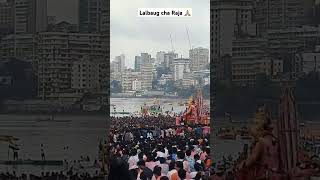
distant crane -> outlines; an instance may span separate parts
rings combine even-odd
[[[189,50],[191,50],[192,49],[190,39],[188,30],[187,25],[186,27],[185,25],[187,34],[189,45]]]
[[[174,49],[172,38],[170,33],[170,38],[171,42],[172,52],[176,51]]]

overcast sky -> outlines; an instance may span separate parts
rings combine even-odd
[[[126,57],[126,65],[129,67],[133,67],[135,55],[140,55],[141,52],[145,52],[150,53],[154,58],[157,51],[171,51],[171,46],[170,33],[172,38],[175,51],[180,55],[178,56],[188,57],[189,43],[186,28],[187,26],[192,47],[201,47],[210,48],[210,28],[209,24],[210,12],[209,0],[163,0],[159,1],[149,0],[111,0],[111,32],[111,61],[113,61],[114,57],[123,53]],[[152,18],[146,17],[137,17],[138,8],[192,8],[192,18],[174,18],[156,17]]]

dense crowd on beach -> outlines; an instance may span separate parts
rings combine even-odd
[[[205,179],[209,179],[212,165],[210,157],[209,139],[210,133],[210,127],[203,125],[177,125],[175,117],[160,115],[159,116],[137,117],[112,117],[111,122],[108,153],[110,154],[109,168],[109,180],[120,180],[124,179],[133,180],[156,180]]]

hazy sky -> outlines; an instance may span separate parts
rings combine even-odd
[[[126,65],[129,67],[133,67],[135,55],[140,55],[141,52],[149,52],[154,58],[157,51],[171,51],[171,46],[170,33],[172,38],[175,51],[180,55],[178,56],[188,57],[189,43],[186,28],[187,26],[192,47],[200,47],[210,48],[210,27],[209,23],[210,13],[210,9],[209,0],[163,0],[159,1],[151,0],[111,0],[111,38],[111,61],[113,61],[114,57],[123,53],[126,57]],[[156,17],[152,18],[146,17],[137,17],[138,8],[192,8],[192,18],[172,18]]]
[[[51,16],[55,16],[57,17],[57,21],[67,21],[73,23],[77,23],[78,19],[78,0],[48,0],[48,5],[47,3],[48,9],[48,15]]]

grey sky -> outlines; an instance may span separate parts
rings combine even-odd
[[[178,56],[188,57],[189,44],[187,35],[186,26],[188,27],[191,44],[194,47],[200,47],[210,48],[210,28],[209,24],[210,16],[210,9],[209,0],[163,0],[159,1],[149,0],[111,0],[111,37],[111,61],[113,61],[114,57],[123,53],[126,57],[126,65],[129,67],[133,67],[134,61],[134,56],[138,55],[142,52],[149,52],[154,58],[157,51],[170,51],[171,49],[170,33],[171,34],[175,51],[180,55]],[[192,18],[165,18],[161,17],[149,18],[137,17],[137,12],[138,8],[192,8]]]
[[[78,15],[78,0],[48,0],[48,15],[51,16],[56,16],[58,22],[61,21],[67,21],[73,23],[77,23]]]

